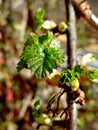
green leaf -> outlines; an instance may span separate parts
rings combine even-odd
[[[24,68],[28,68],[26,62],[22,59],[18,62],[17,67],[18,68],[16,68],[18,72],[22,70]]]
[[[76,78],[78,78],[82,75],[84,75],[84,71],[85,72],[83,68],[79,65],[77,65],[73,67],[72,70],[66,69],[68,70],[63,71],[60,76],[60,83],[64,84],[73,82]]]
[[[61,50],[60,42],[55,38],[51,32],[46,33],[48,34],[38,35],[38,36],[34,34],[30,35],[29,40],[27,38],[27,41],[25,45],[24,49],[21,55],[21,61],[22,62],[18,63],[18,67],[16,68],[22,68],[17,70],[19,70],[23,69],[25,66],[22,65],[26,64],[27,66],[27,68],[31,70],[32,74],[36,76],[37,77],[42,78],[46,76],[53,71],[53,69],[57,67],[57,66],[61,66],[64,62],[64,56]],[[20,63],[23,62],[25,63]]]
[[[34,104],[35,109],[36,108],[39,108],[40,104],[40,100],[38,99]]]
[[[83,75],[85,71],[84,70],[80,65],[77,65],[73,67],[73,71],[74,71],[76,77],[78,78],[82,75]]]
[[[36,34],[32,33],[30,33],[25,44],[25,47],[28,46],[35,44],[39,43],[38,42],[38,38]]]
[[[33,112],[32,114],[35,116],[33,117],[39,117],[42,113],[40,107],[40,100],[38,100],[34,103]]]
[[[44,22],[44,18],[45,12],[43,9],[39,8],[35,13],[34,17],[35,27],[36,30],[41,28]]]
[[[71,82],[73,78],[72,71],[68,69],[66,70],[61,73],[59,82],[63,84],[65,84]]]
[[[98,70],[97,69],[93,69],[89,71],[89,79],[93,81],[94,82],[98,83]]]
[[[44,113],[42,113],[40,106],[40,100],[38,99],[34,104],[34,106],[32,110],[33,110],[32,114],[33,114],[35,120],[38,124],[51,125],[52,125],[51,119],[48,117],[49,116]]]
[[[44,44],[43,46],[48,46],[53,44],[54,42],[52,41],[57,40],[58,41],[55,37],[54,39],[53,33],[50,31],[48,31],[47,34],[40,34],[38,37],[40,45],[41,44],[45,43]],[[58,43],[59,45],[60,48],[60,42]],[[52,44],[52,42],[53,42],[53,43]],[[56,44],[56,43],[55,42],[55,44]]]

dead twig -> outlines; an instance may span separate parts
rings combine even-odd
[[[53,96],[49,101],[48,104],[47,108],[48,112],[51,111],[53,112],[53,116],[56,116],[54,115],[58,113],[60,99],[61,97],[65,92],[65,90],[64,90],[62,91],[61,91]],[[57,100],[56,109],[53,111],[51,107],[55,101],[56,98]]]

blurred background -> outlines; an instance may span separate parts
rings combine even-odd
[[[34,23],[33,16],[35,12],[38,8],[44,8],[46,12],[45,19],[54,20],[57,24],[62,21],[65,21],[65,11],[64,0],[0,0],[0,130],[36,130],[31,126],[34,121],[31,113],[33,113],[29,104],[31,103],[33,99],[40,97],[42,106],[41,106],[44,111],[46,106],[49,99],[53,93],[58,92],[58,88],[47,84],[45,80],[36,80],[31,74],[29,70],[24,70],[19,73],[17,73],[16,67],[20,57],[20,55],[23,49],[26,38],[29,33],[34,31]],[[83,107],[78,107],[78,130],[84,130],[86,129],[91,130],[98,130],[98,84],[94,84],[84,78],[81,82],[81,86],[86,94],[86,105]],[[98,53],[98,32],[94,29],[82,18],[77,21],[77,34],[78,38],[77,45],[77,52],[83,52],[81,53],[90,52]],[[90,4],[95,15],[98,17],[98,0],[88,0]],[[66,36],[62,35],[57,37],[61,40],[62,48],[64,48],[64,52],[66,53]],[[43,130],[52,129],[46,127],[39,128]],[[58,127],[53,128],[53,130],[62,129]],[[64,101],[62,98],[62,102],[61,107]],[[28,103],[26,102],[28,98]],[[42,92],[43,89],[43,94]]]

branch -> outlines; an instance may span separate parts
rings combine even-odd
[[[34,23],[33,12],[32,7],[33,3],[32,5],[32,0],[27,0],[27,4],[28,14],[28,18],[27,23],[30,28],[31,28],[32,32],[34,32]]]
[[[55,120],[51,123],[53,123],[53,126],[60,126],[64,128],[66,128],[65,120]]]
[[[54,33],[52,34],[60,33],[58,34],[62,34],[62,31],[61,33],[57,25],[56,27],[55,27],[50,30]],[[63,33],[65,33],[64,31]]]
[[[76,28],[75,22],[76,24],[75,13],[74,8],[71,2],[71,0],[65,0],[66,14],[66,19],[68,27],[67,34],[66,32],[67,38],[67,52],[68,60],[67,62],[69,70],[70,68],[71,70],[73,66],[76,65],[76,43],[77,41],[76,30],[75,26]],[[68,102],[67,100],[68,107],[68,109],[69,107],[68,112],[66,116],[66,126],[67,130],[76,130],[77,118],[77,112],[76,103],[74,102],[72,103],[70,99]],[[67,92],[67,98],[69,98],[70,92]]]
[[[88,2],[84,0],[72,0],[73,6],[75,7],[76,11],[79,11],[80,15],[83,16],[84,19],[92,26],[98,31],[98,18],[94,15]]]
[[[76,44],[77,40],[76,31],[76,27],[75,23],[76,25],[75,13],[74,9],[71,3],[71,0],[65,0],[66,12],[66,22],[68,26],[68,29],[66,30],[67,40],[67,49],[68,63],[67,62],[68,66],[69,70],[70,69],[74,66],[76,65]]]
[[[53,34],[58,35],[65,34],[67,30],[67,29],[64,31],[60,30],[58,26],[57,24],[57,26],[51,29],[51,32],[52,30]]]

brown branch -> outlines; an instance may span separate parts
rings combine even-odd
[[[64,34],[65,34],[67,29],[65,31],[61,31],[58,26],[57,24],[57,26],[51,29],[51,31],[54,32],[52,33],[57,35]]]
[[[98,18],[94,15],[88,2],[84,0],[72,0],[73,6],[75,7],[76,11],[78,11],[80,13],[80,17],[81,16],[92,26],[98,31]]]
[[[60,126],[64,128],[66,128],[65,120],[55,120],[51,123],[53,123],[53,126]]]
[[[53,112],[53,116],[56,116],[54,115],[58,113],[60,99],[61,97],[65,92],[64,88],[63,90],[53,96],[49,101],[47,107],[48,112],[51,111]],[[56,98],[57,100],[56,109],[55,110],[51,110],[53,109],[51,108]]]
[[[69,108],[67,113],[66,120],[66,124],[67,130],[76,130],[76,129],[77,125],[76,127],[77,121],[77,110],[76,103],[72,102],[73,103],[69,102],[68,107]]]
[[[32,4],[32,0],[27,0],[27,4],[28,12],[28,18],[27,22],[28,26],[32,29],[32,32],[34,32],[34,20],[33,15]]]
[[[65,92],[64,89],[58,96],[56,109],[55,112],[56,114],[58,112],[60,99],[61,97]]]
[[[76,65],[76,44],[77,40],[76,31],[76,24],[75,26],[76,22],[75,17],[75,12],[73,7],[71,3],[71,0],[65,0],[66,12],[66,22],[68,26],[68,30],[66,31],[67,39],[67,49],[68,63],[67,62],[68,66],[69,70],[70,69],[75,65]]]
[[[76,28],[75,22],[76,24],[75,13],[74,8],[71,2],[73,1],[69,0],[65,0],[66,14],[66,20],[68,27],[67,34],[66,32],[67,38],[67,52],[68,60],[67,62],[69,70],[70,68],[71,70],[73,66],[76,65],[76,45],[77,39],[76,34],[76,30],[75,26]],[[77,118],[77,113],[76,104],[75,102],[71,102],[71,100],[69,100],[67,101],[68,107],[69,108],[66,116],[66,126],[67,130],[76,130]],[[69,98],[70,92],[67,92],[67,99]]]

